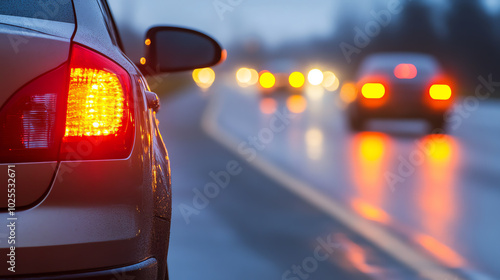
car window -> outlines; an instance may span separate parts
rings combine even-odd
[[[75,23],[75,19],[73,7],[71,0],[60,1],[38,0],[25,0],[21,1],[17,0],[0,0],[0,15],[5,15],[40,19],[71,23]]]

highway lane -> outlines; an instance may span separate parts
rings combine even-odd
[[[250,158],[255,153],[295,178],[308,183],[322,194],[338,201],[358,215],[385,228],[415,249],[442,264],[472,279],[500,279],[500,269],[498,262],[500,255],[500,226],[495,215],[500,211],[500,190],[497,185],[500,180],[500,146],[498,142],[500,131],[500,103],[492,100],[484,101],[476,108],[454,115],[449,135],[444,137],[434,137],[426,135],[426,125],[418,122],[375,122],[370,124],[370,131],[359,133],[350,133],[346,128],[341,104],[334,93],[323,92],[315,88],[305,90],[306,101],[299,98],[289,100],[286,96],[277,96],[271,99],[262,99],[253,88],[241,89],[229,78],[215,90],[210,116],[211,128],[231,136],[242,157]],[[282,115],[287,108],[293,111],[305,110],[284,122],[276,122],[276,114]]]
[[[204,93],[196,88],[188,88],[184,93],[172,98],[164,98],[158,117],[161,129],[172,163],[173,185],[173,216],[169,256],[169,267],[171,279],[377,279],[421,279],[418,275],[380,250],[358,234],[290,192],[208,137],[200,128],[208,102],[216,93],[212,90]],[[195,195],[194,189],[204,192],[204,186],[215,181],[209,173],[227,170],[227,163],[237,161],[242,172],[231,177],[228,185],[212,198],[206,206],[197,208],[193,202]],[[190,206],[194,212],[186,211]]]

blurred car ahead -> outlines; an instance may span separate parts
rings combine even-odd
[[[258,71],[256,69],[243,67],[236,70],[236,80],[239,86],[244,88],[252,86],[256,86],[261,96],[267,96],[275,93],[296,95],[302,94],[307,86],[322,87],[328,91],[336,91],[341,83],[333,71],[322,71],[316,68],[310,69],[309,72],[300,72],[305,68],[292,60],[280,59],[282,60],[274,60],[262,66],[262,69]]]
[[[429,55],[414,53],[382,53],[369,56],[364,60],[359,69],[356,82],[354,83],[356,98],[350,103],[347,111],[349,127],[355,131],[363,130],[368,120],[376,118],[410,119],[414,118],[427,120],[433,131],[441,131],[445,129],[444,114],[453,105],[453,93],[451,81],[444,75],[440,66],[436,59]]]
[[[159,108],[159,97],[150,91],[144,76],[122,51],[119,35],[106,0],[34,1],[2,0],[0,4],[0,56],[2,63],[0,79],[0,177],[4,191],[1,200],[0,218],[10,225],[4,228],[0,251],[7,259],[7,268],[0,270],[0,278],[17,279],[112,279],[116,276],[137,279],[168,279],[167,257],[171,215],[171,191],[169,158],[157,126],[156,112]],[[151,74],[207,67],[218,63],[222,56],[222,49],[214,40],[201,33],[181,28],[157,27],[148,31],[146,42],[147,53],[141,64]]]

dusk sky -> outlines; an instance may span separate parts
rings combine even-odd
[[[127,50],[134,52],[131,56],[135,59],[140,58],[135,53],[140,50],[143,37],[148,28],[155,25],[169,25],[193,28],[211,35],[227,48],[237,42],[243,42],[247,40],[258,40],[264,47],[272,49],[280,47],[284,44],[290,44],[329,37],[333,36],[338,29],[343,27],[338,26],[339,19],[346,16],[359,20],[360,24],[371,19],[370,11],[380,11],[387,8],[388,3],[396,0],[342,0],[338,1],[324,0],[250,0],[193,0],[181,1],[149,0],[147,4],[133,0],[110,0],[113,12],[118,22],[119,28],[124,32],[132,33],[138,38],[129,38],[125,42]],[[436,6],[434,16],[436,27],[439,28],[441,16],[449,4],[449,0],[427,0],[428,4]],[[500,7],[500,0],[482,0],[491,13],[497,13]]]

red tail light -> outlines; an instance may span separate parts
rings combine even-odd
[[[117,64],[105,57],[81,46],[74,45],[71,56],[69,90],[67,100],[67,108],[64,137],[61,149],[61,160],[124,158],[128,156],[133,143],[133,122],[130,78],[127,72]]]
[[[276,83],[276,77],[271,72],[265,71],[260,73],[259,82],[262,87],[266,89],[268,89],[274,87]]]
[[[361,92],[364,97],[368,99],[378,99],[382,98],[385,94],[386,90],[384,85],[380,83],[366,83],[361,87]]]
[[[23,162],[61,160],[111,159],[126,158],[130,153],[134,139],[134,124],[132,103],[131,81],[127,72],[113,61],[91,50],[78,45],[73,45],[69,65],[64,65],[36,79],[15,93],[0,112],[0,162]]]
[[[433,84],[429,89],[429,94],[433,100],[448,100],[450,99],[452,95],[452,91],[450,86],[446,84]]]

